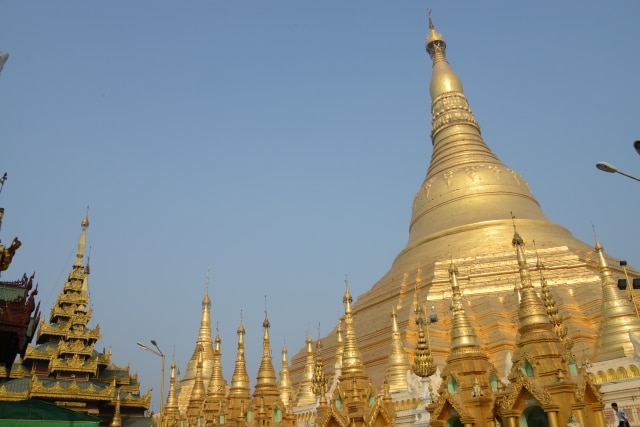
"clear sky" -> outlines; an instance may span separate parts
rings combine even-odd
[[[113,362],[140,374],[141,392],[154,388],[153,408],[157,410],[161,360],[135,346],[154,338],[167,355],[167,388],[170,362],[174,357],[183,373],[195,347],[208,269],[213,325],[220,330],[226,379],[230,381],[236,350],[236,329],[242,315],[246,330],[248,372],[254,387],[259,362],[265,305],[270,319],[274,365],[279,372],[281,346],[286,342],[290,357],[303,346],[306,334],[329,333],[343,311],[344,274],[355,297],[371,287],[387,270],[406,242],[413,197],[423,180],[431,156],[429,80],[432,65],[424,48],[429,7],[437,29],[447,40],[449,61],[460,77],[486,142],[505,164],[524,175],[550,221],[565,225],[577,238],[593,243],[592,223],[607,253],[640,267],[638,218],[640,182],[596,170],[595,163],[604,160],[631,174],[640,175],[640,158],[631,145],[639,138],[640,56],[638,25],[640,2],[538,1],[534,2],[336,1],[228,1],[154,2],[0,1],[0,49],[11,54],[0,76],[0,173],[9,173],[0,200],[6,211],[0,236],[6,245],[16,235],[23,242],[4,281],[35,271],[43,313],[47,320],[74,259],[82,219],[89,205],[90,287],[93,315],[91,326],[100,325],[102,337],[96,348],[113,348]]]

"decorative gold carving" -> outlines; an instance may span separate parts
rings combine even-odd
[[[16,250],[21,246],[20,240],[16,237],[15,237],[9,247],[0,244],[0,271],[4,271],[8,269]]]

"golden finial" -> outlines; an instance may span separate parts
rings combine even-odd
[[[84,250],[86,242],[86,231],[89,226],[89,222],[88,215],[89,207],[87,207],[87,211],[81,223],[81,227],[82,229],[80,238],[78,244],[78,251],[76,256],[76,260],[74,264],[74,270],[78,270],[82,268],[82,260],[84,257]]]
[[[444,59],[444,55],[446,50],[446,43],[444,37],[436,30],[431,17],[431,10],[428,10],[428,17],[429,33],[426,40],[426,47],[427,51],[434,62],[435,63],[438,56],[441,56],[441,59]]]

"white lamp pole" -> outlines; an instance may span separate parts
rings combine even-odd
[[[159,421],[160,427],[163,427],[163,411],[164,389],[165,365],[165,356],[158,346],[157,342],[154,340],[150,340],[151,344],[155,347],[155,350],[139,342],[137,342],[138,347],[142,349],[150,352],[156,355],[161,357],[162,363],[161,368],[162,378],[161,376],[160,406],[160,410]]]

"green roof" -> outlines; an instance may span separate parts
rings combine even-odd
[[[29,420],[52,421],[74,421],[95,422],[97,427],[102,419],[97,417],[88,415],[65,408],[56,405],[48,402],[37,399],[31,399],[13,402],[0,403],[0,420]]]

